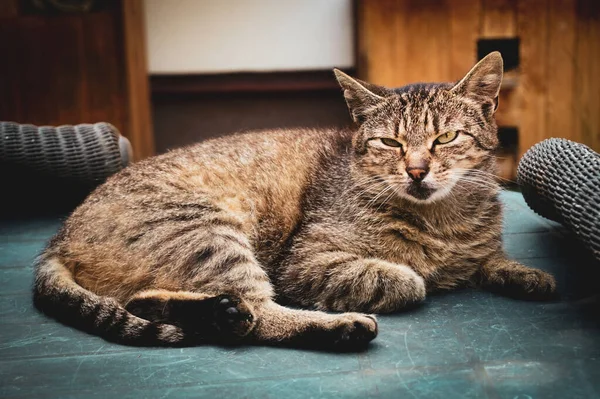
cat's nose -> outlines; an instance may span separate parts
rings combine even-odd
[[[425,167],[407,167],[406,170],[409,176],[412,180],[416,182],[420,182],[425,178],[429,171],[429,168]]]

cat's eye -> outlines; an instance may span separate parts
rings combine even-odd
[[[451,142],[457,138],[458,136],[458,132],[454,131],[449,131],[439,136],[435,139],[434,144],[446,144]]]
[[[391,147],[395,147],[397,148],[402,147],[402,144],[399,142],[393,139],[389,138],[380,138],[380,141],[385,145]]]

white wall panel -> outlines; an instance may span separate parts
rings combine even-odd
[[[351,67],[354,63],[352,0],[146,0],[146,23],[150,74],[212,73],[250,71],[275,71],[324,69],[334,67]]]

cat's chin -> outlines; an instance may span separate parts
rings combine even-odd
[[[411,185],[406,188],[405,192],[400,195],[401,197],[414,203],[421,204],[430,204],[442,199],[446,197],[450,192],[452,188],[450,185],[442,188],[435,188],[428,185]]]
[[[450,173],[443,182],[425,179],[422,183],[413,183],[405,187],[401,192],[400,196],[405,199],[411,202],[422,205],[434,203],[444,199],[449,195],[460,179],[461,173]]]
[[[437,190],[429,185],[425,183],[421,184],[417,183],[413,183],[406,187],[406,194],[410,197],[414,198],[415,200],[422,201],[426,201],[435,194]]]

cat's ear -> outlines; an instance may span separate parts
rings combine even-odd
[[[344,97],[353,120],[358,123],[362,123],[369,113],[377,107],[382,102],[386,100],[384,98],[392,94],[388,89],[365,82],[351,77],[338,69],[334,69],[335,76],[339,84],[343,90]]]
[[[450,90],[459,95],[471,98],[477,101],[484,102],[488,102],[492,101],[494,104],[494,111],[497,107],[498,103],[497,99],[499,94],[503,76],[503,60],[501,54],[496,51],[489,54],[476,64],[467,75]]]

